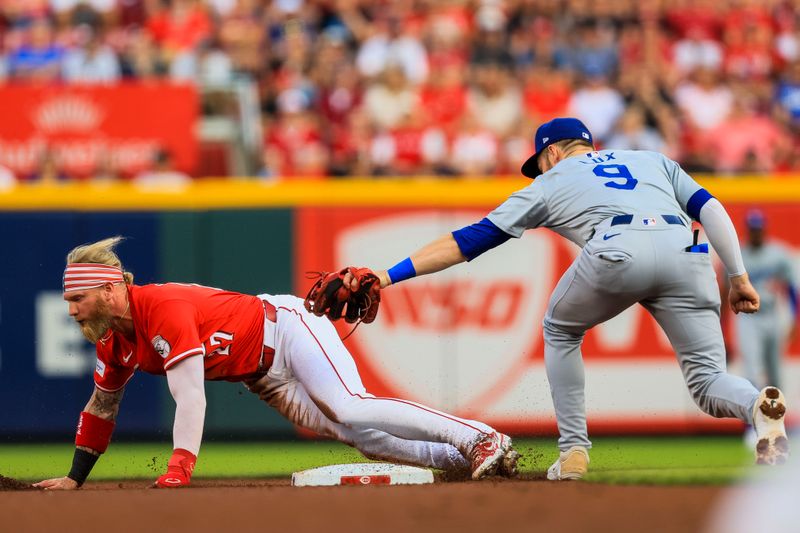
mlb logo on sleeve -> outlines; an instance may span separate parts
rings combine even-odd
[[[169,356],[171,349],[169,342],[160,335],[156,335],[151,341],[153,346],[155,350],[161,357],[165,359]]]
[[[651,226],[656,225],[656,219],[654,218],[644,218],[643,217],[642,222],[645,226]]]
[[[104,374],[106,369],[106,365],[99,359],[97,359],[96,364],[96,372],[100,377],[104,377]]]

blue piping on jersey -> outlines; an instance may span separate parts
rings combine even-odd
[[[479,222],[452,232],[454,238],[461,252],[468,262],[485,252],[509,240],[512,236],[500,229],[486,217]]]
[[[692,219],[699,221],[700,210],[710,199],[714,198],[705,188],[701,188],[692,195],[687,203],[686,211]]]

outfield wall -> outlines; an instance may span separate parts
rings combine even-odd
[[[421,178],[413,180],[265,183],[249,181],[205,180],[185,188],[161,190],[75,184],[53,187],[27,186],[0,193],[0,228],[5,260],[0,263],[0,402],[11,407],[0,411],[0,436],[19,438],[72,431],[76,417],[91,392],[92,349],[68,317],[59,293],[64,254],[74,245],[119,233],[130,238],[119,249],[127,268],[136,274],[137,283],[164,281],[194,282],[241,291],[304,294],[308,287],[305,271],[330,269],[350,263],[387,267],[432,238],[481,218],[511,192],[530,182],[516,179],[448,181]],[[399,395],[522,432],[546,433],[554,430],[549,393],[544,375],[540,321],[550,292],[577,249],[548,230],[532,231],[469,264],[439,274],[406,282],[384,292],[381,315],[374,324],[362,327],[346,342],[357,360],[367,387],[377,394]],[[591,431],[727,431],[737,426],[705,417],[692,405],[665,337],[638,306],[589,333],[586,338],[587,394]],[[748,208],[758,206],[768,217],[770,234],[800,249],[800,179],[752,179],[702,181],[729,209],[738,228]],[[294,432],[289,425],[236,384],[209,383],[207,434],[214,436],[285,436]],[[170,433],[173,405],[162,378],[139,375],[128,386],[119,421],[119,434]],[[790,346],[789,396],[797,396],[799,344]]]

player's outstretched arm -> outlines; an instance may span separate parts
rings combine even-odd
[[[76,434],[76,447],[70,472],[66,477],[47,479],[33,485],[48,490],[73,490],[81,487],[100,455],[107,449],[113,430],[120,403],[125,389],[113,392],[106,392],[96,388],[80,417]]]
[[[168,463],[167,472],[156,479],[155,486],[161,488],[175,488],[188,486],[197,460],[202,438],[206,405],[204,389],[205,370],[203,355],[193,355],[169,368],[166,372],[169,389],[176,403],[175,419],[173,429],[173,453]]]
[[[387,270],[375,271],[381,283],[381,288],[412,277],[440,271],[467,260],[461,251],[455,239],[452,234],[447,234],[426,245],[391,269]],[[348,273],[343,278],[344,285],[353,291],[359,290],[359,284],[357,278]]]

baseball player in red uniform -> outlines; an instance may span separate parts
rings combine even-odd
[[[354,362],[329,321],[306,312],[302,300],[293,296],[247,295],[198,285],[174,283],[134,286],[132,274],[124,271],[114,248],[122,238],[116,237],[74,248],[67,257],[63,288],[70,315],[77,321],[86,337],[97,345],[97,365],[94,373],[95,389],[79,419],[73,464],[68,476],[42,481],[35,485],[47,489],[74,489],[81,486],[110,441],[124,388],[137,370],[166,376],[176,407],[173,434],[174,450],[166,471],[154,484],[159,487],[180,487],[189,485],[200,448],[205,414],[204,380],[239,381],[294,423],[353,446],[370,458],[447,470],[470,469],[473,480],[497,473],[514,474],[518,454],[512,449],[510,438],[477,421],[462,419],[406,400],[376,397],[366,392]]]

